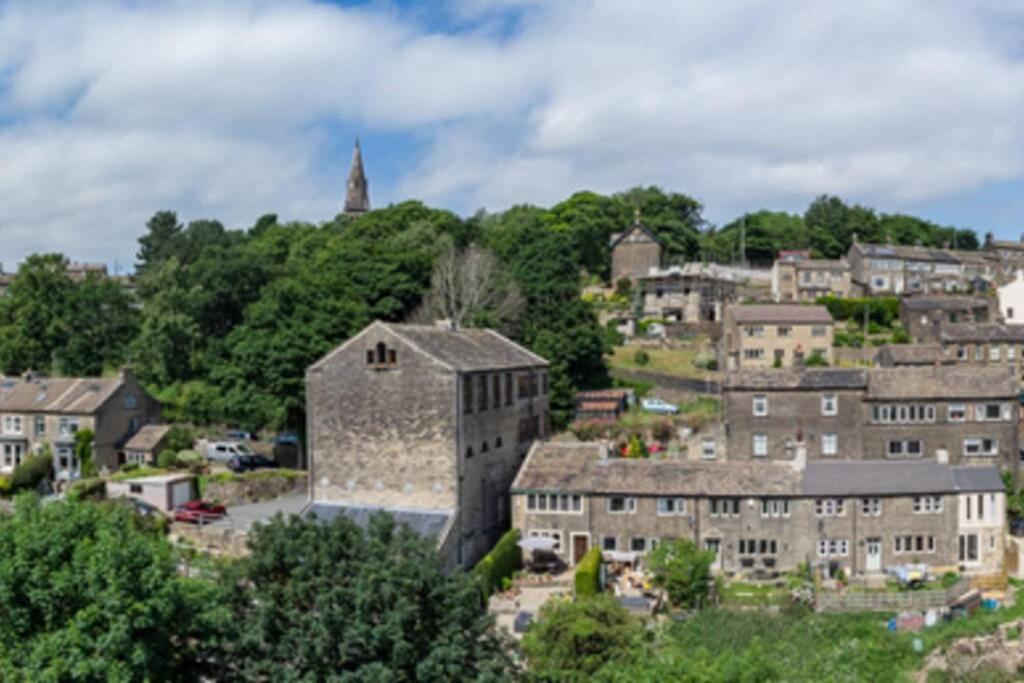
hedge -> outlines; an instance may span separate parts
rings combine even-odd
[[[488,597],[501,587],[503,579],[510,578],[514,572],[521,568],[522,553],[518,545],[520,536],[518,530],[512,529],[504,534],[488,554],[478,563],[473,572],[478,579],[484,594]]]
[[[44,480],[53,479],[53,463],[51,454],[45,452],[30,456],[16,467],[11,477],[11,487],[15,490],[37,489]]]
[[[833,296],[826,296],[817,298],[816,303],[825,306],[835,320],[853,320],[860,325],[863,320],[865,307],[868,311],[869,321],[874,323],[884,328],[889,328],[899,317],[899,297],[840,298]]]
[[[600,569],[602,561],[602,552],[596,545],[587,552],[577,566],[574,580],[576,598],[598,595],[601,591],[600,578]]]

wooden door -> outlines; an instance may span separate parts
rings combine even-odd
[[[572,538],[572,559],[573,565],[578,564],[589,549],[589,540],[587,536],[583,535],[574,535]]]

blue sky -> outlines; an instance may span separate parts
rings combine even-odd
[[[828,192],[890,212],[902,211],[1015,239],[1024,231],[1024,29],[1024,1],[865,0],[854,4],[783,0],[724,0],[717,2],[574,0],[448,0],[444,2],[316,2],[312,0],[94,0],[0,0],[0,261],[8,269],[32,251],[60,251],[75,259],[131,264],[146,219],[158,209],[175,209],[183,219],[216,217],[233,227],[249,226],[263,213],[275,212],[285,219],[326,220],[340,210],[353,137],[362,139],[374,206],[414,197],[464,214],[526,202],[547,206],[583,189],[608,192],[651,183],[700,198],[711,221],[719,224],[759,207],[801,212],[815,195]]]

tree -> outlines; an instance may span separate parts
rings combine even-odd
[[[59,254],[37,255],[28,256],[19,269],[5,297],[0,300],[0,371],[7,374],[17,374],[29,369],[48,372],[54,364],[55,355],[68,339],[68,305],[74,285],[66,271],[67,260]]]
[[[171,211],[159,211],[146,223],[147,233],[139,239],[140,248],[137,253],[136,274],[142,276],[160,265],[170,257],[176,238],[180,235],[182,228],[175,213]]]
[[[61,501],[42,505],[33,495],[18,498],[13,515],[0,516],[0,678],[11,680],[127,681],[132,680],[190,681],[204,679],[203,665],[208,660],[214,636],[224,624],[217,583],[180,577],[170,545],[163,536],[140,527],[128,506]]]
[[[507,332],[509,326],[517,321],[523,310],[524,303],[518,287],[490,251],[473,244],[461,250],[450,244],[440,256],[435,266],[431,281],[431,287],[416,317],[425,322],[440,319],[450,320],[457,328],[475,326],[485,324]]]
[[[90,429],[82,429],[75,432],[74,441],[74,452],[80,466],[82,477],[91,477],[96,476],[97,472],[95,464],[92,457],[93,453],[94,432]]]
[[[573,601],[561,600],[549,600],[541,607],[538,617],[524,636],[523,645],[531,674],[539,680],[585,681],[609,662],[628,656],[642,630],[639,624],[612,595],[602,594]]]
[[[99,376],[104,370],[118,368],[128,360],[130,345],[138,334],[140,317],[135,297],[128,293],[118,281],[91,272],[83,281],[75,284],[70,292],[66,314],[68,334],[64,343],[55,350],[57,369],[61,374],[69,376]]]
[[[699,550],[691,539],[678,539],[661,543],[648,556],[648,565],[653,577],[653,584],[666,591],[672,605],[678,608],[701,607],[706,597],[711,579],[711,566],[715,560],[714,552],[706,550]]]
[[[239,680],[437,681],[505,680],[512,671],[512,663],[480,599],[479,586],[467,574],[446,574],[432,543],[404,527],[398,527],[389,515],[375,514],[365,531],[340,514],[330,524],[293,516],[287,520],[279,516],[250,534],[250,555],[241,561],[232,606],[238,637],[229,650],[227,663]]]

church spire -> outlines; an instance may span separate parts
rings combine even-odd
[[[345,215],[352,216],[359,216],[370,209],[368,190],[368,182],[365,175],[359,141],[357,136],[355,143],[350,171],[347,183],[344,211]]]

